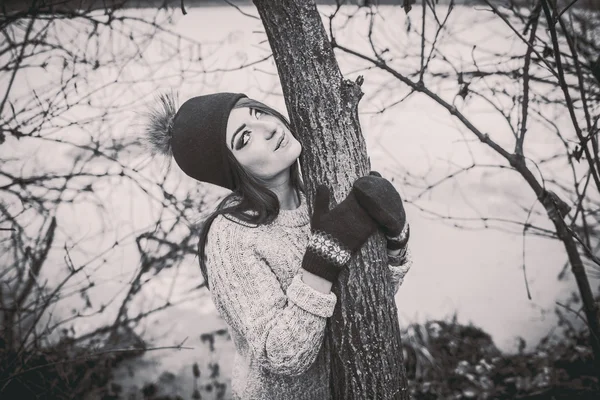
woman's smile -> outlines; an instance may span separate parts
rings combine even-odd
[[[284,132],[286,131],[282,131],[281,137],[278,139],[277,144],[274,151],[276,151],[281,148],[285,146],[287,143],[288,142],[286,133]]]

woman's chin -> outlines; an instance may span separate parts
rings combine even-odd
[[[297,141],[293,141],[295,142],[288,144],[291,146],[290,151],[294,156],[294,161],[299,158],[300,155],[302,151],[302,148],[301,144]]]

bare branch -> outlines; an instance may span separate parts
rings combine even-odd
[[[541,10],[541,5],[538,1],[530,17],[531,23],[529,43],[525,56],[525,60],[523,70],[523,94],[521,116],[522,116],[521,125],[521,130],[516,142],[515,153],[519,155],[523,155],[523,145],[527,128],[527,121],[529,106],[529,74],[532,50],[536,36],[536,33],[538,24],[539,14]]]
[[[596,170],[596,166],[594,162],[597,158],[591,154],[588,147],[586,138],[584,138],[575,113],[575,108],[565,81],[563,65],[562,64],[556,29],[553,23],[547,0],[541,0],[543,10],[549,25],[549,30],[551,35],[551,39],[554,51],[554,56],[556,63],[556,73],[559,84],[563,92],[569,114],[576,134],[579,139],[583,151],[590,166],[590,170],[598,191],[600,193],[600,170]],[[598,164],[600,167],[600,162]]]
[[[558,79],[558,75],[557,73],[551,64],[547,61],[545,57],[541,54],[530,44],[528,40],[521,35],[519,31],[515,29],[512,23],[500,12],[496,6],[492,4],[489,0],[484,0],[487,5],[491,8],[496,15],[498,15],[523,43],[527,44],[531,49],[531,51],[537,55],[539,60],[547,66],[548,72],[552,73]]]

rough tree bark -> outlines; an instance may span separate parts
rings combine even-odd
[[[308,192],[309,209],[312,210],[312,202],[316,186],[320,183],[329,184],[337,204],[345,197],[356,177],[368,174],[369,163],[357,113],[357,107],[362,94],[359,84],[343,79],[314,0],[253,0],[263,22],[277,67],[292,126],[304,147],[301,159],[303,176]],[[385,278],[385,256],[383,236],[379,234],[373,236],[358,255],[354,257],[348,270],[341,274],[340,279],[333,289],[338,297],[338,304],[327,328],[326,349],[331,355],[331,382],[333,398],[346,400],[383,399],[408,399],[406,375],[403,365],[400,331],[391,285]]]

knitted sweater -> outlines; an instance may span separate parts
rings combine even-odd
[[[213,301],[220,315],[227,322],[236,350],[232,380],[233,399],[250,400],[284,399],[289,400],[325,400],[330,398],[329,379],[329,359],[322,347],[326,321],[333,313],[336,302],[335,293],[324,294],[303,283],[300,268],[310,236],[309,215],[305,197],[301,195],[301,204],[296,210],[281,210],[278,216],[272,223],[256,227],[221,215],[214,220],[209,232],[205,251],[208,277]],[[390,278],[397,289],[410,265],[409,261],[400,266],[389,266]]]

